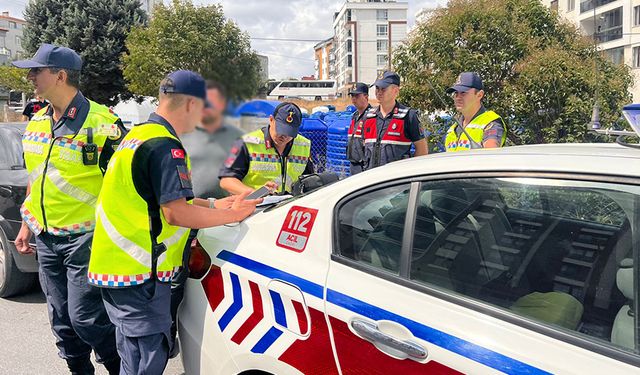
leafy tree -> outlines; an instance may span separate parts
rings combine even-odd
[[[35,0],[28,3],[25,11],[26,27],[24,31],[24,45],[27,52],[34,53],[43,42],[66,46],[73,49],[81,55],[84,61],[80,88],[87,97],[100,103],[111,105],[118,101],[118,96],[123,99],[131,98],[131,93],[127,90],[120,66],[120,57],[126,51],[124,41],[131,28],[146,23],[146,13],[141,9],[139,0]]]
[[[12,66],[0,65],[0,87],[10,90],[14,90],[23,92],[28,93],[33,90],[33,86],[26,79],[25,75],[24,70],[13,67]]]
[[[125,76],[129,84],[129,89],[137,95],[157,96],[158,86],[164,75],[175,69],[187,69],[197,71],[206,78],[215,80],[225,85],[231,98],[245,98],[256,94],[259,84],[259,61],[257,55],[251,50],[248,35],[242,32],[236,24],[226,19],[220,5],[196,7],[188,1],[174,0],[170,6],[158,5],[154,11],[154,16],[147,27],[137,27],[132,30],[126,41],[128,52],[123,57]]]
[[[452,85],[461,71],[477,71],[482,76],[485,86],[485,105],[503,116],[512,130],[518,127],[522,132],[519,137],[509,134],[516,143],[544,143],[592,141],[597,137],[588,132],[587,124],[590,120],[596,93],[602,121],[606,126],[619,123],[621,107],[632,100],[628,90],[632,80],[628,66],[614,64],[596,50],[593,40],[582,36],[575,26],[560,20],[557,14],[544,6],[537,0],[451,0],[446,8],[436,10],[430,18],[418,25],[405,44],[399,48],[394,57],[395,68],[404,79],[402,94],[403,99],[413,106],[434,112],[443,111],[455,112],[452,99],[444,94],[446,88]],[[444,99],[444,105],[437,95]]]

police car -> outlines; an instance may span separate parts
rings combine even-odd
[[[309,194],[269,206],[237,225],[201,230],[190,263],[192,272],[179,316],[179,335],[186,374],[495,374],[615,374],[640,373],[640,323],[638,319],[640,262],[640,150],[615,144],[564,144],[524,146],[450,154],[438,154],[396,162],[346,179]]]

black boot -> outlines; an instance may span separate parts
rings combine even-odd
[[[120,364],[121,360],[119,356],[115,358],[103,363],[109,374],[110,375],[119,375],[120,373]]]
[[[70,371],[72,375],[95,375],[95,369],[90,359],[90,355],[85,357],[81,357],[77,358],[66,359],[67,364]]]

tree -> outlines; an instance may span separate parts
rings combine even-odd
[[[174,0],[170,6],[158,5],[154,11],[154,16],[147,27],[137,27],[132,30],[126,42],[128,53],[123,56],[124,74],[129,84],[129,89],[138,95],[157,96],[158,86],[164,75],[176,69],[187,69],[199,72],[205,78],[215,80],[225,85],[231,98],[245,98],[256,94],[259,84],[259,61],[257,56],[251,49],[248,35],[242,32],[236,24],[225,18],[220,5],[196,7],[188,1]]]
[[[73,49],[80,54],[83,60],[83,67],[80,88],[87,97],[102,104],[113,105],[120,99],[128,99],[132,94],[127,90],[120,65],[120,57],[126,51],[124,41],[132,26],[146,23],[146,13],[141,9],[139,0],[35,0],[28,3],[25,12],[26,26],[24,32],[24,45],[27,52],[34,53],[43,42],[66,46]]]
[[[33,86],[26,79],[24,70],[13,67],[12,66],[0,65],[0,87],[10,90],[14,90],[23,92],[27,94],[33,90]]]
[[[632,78],[628,67],[612,63],[596,50],[593,40],[582,36],[575,26],[560,20],[556,13],[543,6],[539,0],[451,0],[446,8],[436,10],[429,19],[418,25],[405,44],[394,54],[394,66],[404,79],[402,93],[403,99],[413,106],[431,111],[455,111],[452,98],[444,95],[445,89],[451,85],[461,71],[478,71],[485,82],[485,105],[499,113],[507,120],[512,139],[517,143],[544,143],[592,141],[597,137],[587,131],[596,94],[601,110],[601,120],[606,126],[619,123],[622,106],[632,101],[628,91]],[[514,137],[514,128],[523,132],[519,137]]]

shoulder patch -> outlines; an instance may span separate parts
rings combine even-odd
[[[405,107],[406,108],[396,108],[396,110],[393,116],[395,118],[404,118],[408,114],[409,108]]]
[[[377,107],[371,107],[366,113],[366,117],[368,118],[372,118],[377,116]]]
[[[192,189],[192,185],[191,176],[189,171],[186,165],[178,165],[176,167],[181,186],[184,189]]]

